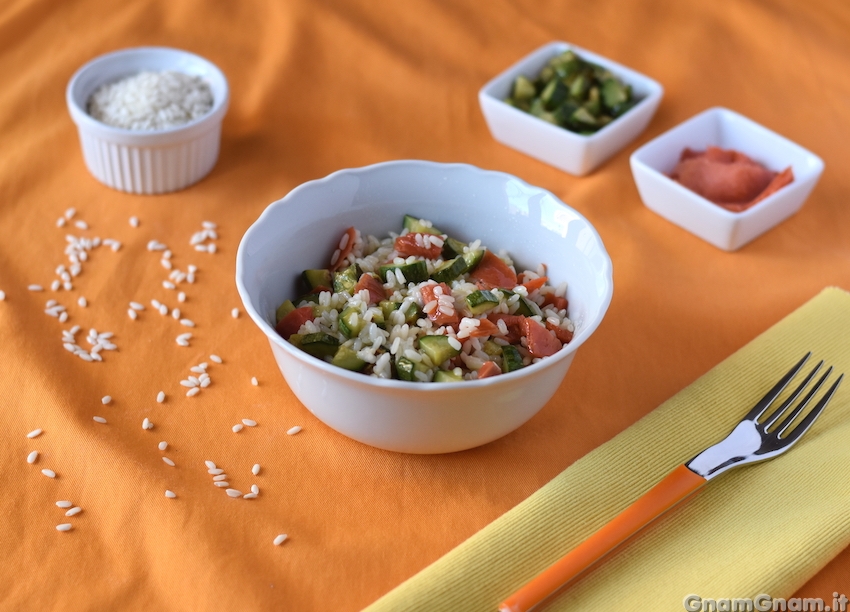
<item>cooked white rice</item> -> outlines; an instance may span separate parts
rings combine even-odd
[[[476,315],[471,312],[466,300],[467,296],[479,289],[466,272],[448,284],[452,294],[441,295],[438,287],[434,300],[427,303],[423,300],[422,288],[438,283],[431,279],[418,283],[408,282],[398,268],[381,278],[387,299],[401,305],[387,316],[382,329],[373,319],[385,317],[380,307],[369,303],[369,291],[363,290],[356,293],[322,291],[316,301],[306,300],[295,303],[295,307],[312,306],[315,318],[302,324],[298,334],[326,333],[356,352],[356,356],[367,364],[363,371],[373,377],[394,378],[393,366],[401,357],[415,363],[414,379],[423,382],[431,381],[438,370],[453,372],[468,380],[477,378],[477,371],[489,360],[502,367],[501,347],[510,343],[503,338],[510,332],[502,319],[495,321],[499,331],[488,337],[469,337],[490,313],[513,315],[522,308],[531,308],[530,317],[543,325],[558,327],[567,332],[574,332],[574,325],[565,311],[547,302],[547,296],[566,297],[566,282],[555,286],[547,284],[530,292],[520,283],[508,291],[490,290],[498,299],[498,305],[486,312]],[[401,265],[424,259],[420,256],[405,257],[395,250],[395,240],[409,233],[406,229],[398,234],[391,233],[384,239],[356,234],[353,249],[338,267],[343,268],[356,263],[364,273],[378,274],[380,267],[388,262]],[[449,337],[449,344],[460,353],[457,360],[435,363],[420,348],[418,340],[427,335],[444,335]],[[437,326],[427,315],[407,324],[404,313],[415,304],[423,314],[458,314],[458,325]],[[360,332],[350,339],[340,330],[339,317],[347,308],[357,310],[353,316],[357,325],[364,323]],[[415,240],[421,246],[432,244],[441,247],[448,236],[417,234]],[[541,264],[534,270],[519,270],[524,282],[543,276],[546,268]],[[531,355],[524,344],[515,344],[525,366],[540,360]],[[425,260],[429,276],[445,261],[439,257]],[[493,251],[514,271],[518,272],[508,253]],[[465,252],[486,248],[478,239],[464,247]],[[334,252],[337,259],[346,245],[347,233]],[[430,222],[419,220],[429,227]]]

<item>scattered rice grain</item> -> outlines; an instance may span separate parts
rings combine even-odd
[[[94,416],[93,419],[94,421],[102,424],[106,424],[107,422],[108,421],[104,418],[99,416]]]
[[[302,430],[301,426],[295,426],[291,428],[287,431],[288,436],[289,435],[294,435],[298,433]]]
[[[226,489],[226,494],[231,497],[236,498],[240,497],[243,495],[241,491],[235,489],[231,489],[230,488]]]
[[[199,393],[200,391],[200,387],[194,387],[190,389],[189,389],[186,394],[187,397],[193,397]]]
[[[28,290],[33,291],[43,291],[43,287],[41,285],[35,284],[31,284],[28,286]]]
[[[27,438],[34,438],[40,435],[44,431],[41,429],[35,429],[27,434]]]
[[[167,457],[163,456],[162,458],[163,462],[170,466],[174,467],[175,465],[174,461]]]
[[[180,320],[181,325],[188,327],[193,327],[196,325],[195,324],[192,320],[185,318],[181,319]]]
[[[158,445],[158,449],[161,451],[165,451],[167,449],[168,445],[169,444],[165,441],[161,441]]]
[[[251,380],[251,384],[254,386],[258,386],[258,380],[256,377],[252,377]]]
[[[254,484],[252,484],[251,487],[251,492],[256,495],[259,494],[260,491],[258,485]]]
[[[107,395],[102,398],[102,404],[106,405],[110,403],[112,401],[112,397],[108,395]]]
[[[234,318],[238,318],[239,316],[239,309],[237,308],[233,308],[231,311],[231,316]]]
[[[64,532],[69,531],[72,529],[72,524],[68,523],[64,523],[56,526],[56,530]]]
[[[38,451],[32,451],[27,457],[27,464],[31,464],[35,463],[37,459],[39,454]]]
[[[139,226],[139,220],[136,216],[132,216],[129,218],[129,222],[130,226],[134,227],[134,228]]]
[[[288,538],[288,534],[280,534],[274,538],[273,543],[275,546],[279,546],[285,542]]]
[[[259,474],[261,468],[260,464],[254,464],[251,471],[255,476]]]
[[[63,500],[55,502],[57,507],[64,509],[69,508],[73,505],[71,501]]]
[[[169,490],[166,490],[165,493],[165,497],[169,498],[171,499],[176,498],[176,494],[173,492]]]
[[[222,363],[222,359],[217,355],[214,354],[210,355],[210,360],[218,364],[220,364]]]
[[[86,299],[83,295],[78,298],[78,305],[83,308],[87,307],[88,304]]]
[[[186,295],[185,292],[181,292],[183,291],[179,292],[177,297],[178,301],[179,302],[183,303],[186,299]]]
[[[74,507],[66,511],[65,515],[66,517],[70,517],[74,516],[82,511],[83,510],[79,507]]]
[[[160,391],[157,395],[155,400],[159,403],[163,403],[164,402],[166,397],[164,392]]]
[[[56,473],[52,470],[48,469],[43,469],[42,468],[41,473],[50,478],[54,478],[56,477]]]
[[[251,419],[242,419],[242,423],[247,426],[250,427],[255,427],[257,424],[257,422]]]
[[[209,460],[205,460],[205,466],[209,469],[216,469],[216,465],[213,461]]]
[[[127,310],[128,317],[132,320],[136,320],[138,316],[136,310],[135,310],[131,308]]]
[[[241,424],[237,424],[232,427],[232,431],[235,433],[236,433],[240,432],[243,428],[243,425]]]

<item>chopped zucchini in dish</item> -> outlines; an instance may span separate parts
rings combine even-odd
[[[477,240],[469,242],[444,233],[428,220],[405,214],[399,231],[381,239],[363,236],[354,228],[346,228],[327,262],[301,273],[302,296],[283,302],[275,311],[276,328],[293,346],[336,367],[371,376],[426,383],[461,382],[511,373],[557,353],[572,337],[574,327],[567,315],[566,285],[551,286],[542,265],[536,270],[519,270],[505,252],[494,252]],[[551,70],[573,71],[568,63]],[[563,94],[551,91],[550,102]],[[605,97],[604,92],[596,92],[598,101]]]
[[[508,104],[550,123],[580,134],[593,134],[635,106],[639,100],[634,97],[631,86],[623,82],[607,69],[587,61],[571,50],[567,50],[550,60],[534,79],[521,75],[515,79],[510,96],[505,100]]]

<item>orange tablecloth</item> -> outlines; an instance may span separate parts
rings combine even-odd
[[[829,284],[850,287],[849,127],[850,7],[839,1],[682,3],[671,0],[612,2],[248,2],[11,0],[0,6],[0,291],[0,424],[3,494],[0,504],[0,610],[236,610],[243,609],[358,610],[460,543]],[[267,204],[301,183],[343,168],[402,158],[458,161],[509,172],[555,193],[595,223],[614,261],[616,296],[598,333],[580,351],[559,395],[522,429],[483,448],[445,456],[408,456],[376,450],[346,439],[318,422],[298,403],[279,375],[263,336],[244,315],[233,320],[230,309],[240,306],[233,281],[235,252],[242,233]],[[136,45],[166,45],[194,51],[218,64],[230,79],[232,94],[218,165],[207,179],[183,192],[157,197],[132,196],[108,189],[87,174],[63,92],[74,70],[99,53]],[[628,156],[638,145],[709,106],[729,106],[819,154],[827,164],[822,180],[800,213],[735,254],[721,252],[645,209],[629,175]],[[476,92],[491,76],[550,39],[570,41],[646,73],[664,84],[667,95],[646,133],[585,179],[572,177],[493,142],[478,108]],[[62,262],[66,234],[119,239],[122,249],[95,248],[71,291],[30,292],[28,284],[51,285]],[[115,352],[104,352],[104,363],[86,363],[63,349],[61,331],[77,324],[80,344],[90,328],[114,332]],[[152,238],[170,245],[175,268],[199,267],[184,304],[160,284],[168,273],[145,247]],[[847,550],[802,587],[799,594],[831,598],[833,591],[850,593]],[[178,347],[173,338],[187,328],[152,311],[151,298],[176,306],[197,323],[190,348]],[[260,485],[256,500],[233,500],[212,485],[205,459],[218,463],[238,490]],[[218,253],[196,253],[188,243],[205,219],[219,224]],[[188,399],[178,382],[205,360],[214,384]],[[66,306],[71,317],[64,325],[42,312],[49,298]],[[67,498],[83,511],[68,520],[54,502]],[[148,306],[134,322],[125,313],[132,299]],[[234,435],[230,427],[246,417],[260,424]],[[55,222],[71,206],[78,215],[61,230]],[[282,547],[271,545],[279,532],[291,537]],[[75,527],[65,534],[54,529],[67,520]],[[58,472],[53,481],[38,472],[46,467]],[[35,464],[25,462],[32,449],[41,452]]]

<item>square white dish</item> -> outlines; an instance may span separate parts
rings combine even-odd
[[[816,155],[780,135],[729,109],[716,107],[708,109],[657,137],[634,152],[630,158],[631,169],[641,198],[647,207],[677,225],[723,250],[735,251],[799,210],[819,179],[824,167],[823,161]],[[731,212],[697,194],[669,177],[685,148],[704,151],[709,145],[738,151],[778,173],[791,165],[794,181],[743,212]]]
[[[566,42],[552,42],[536,50],[488,82],[479,92],[479,103],[491,133],[497,141],[573,175],[582,176],[595,169],[636,137],[645,129],[655,112],[663,95],[663,88],[659,83],[644,75],[597,54]],[[632,86],[633,93],[640,101],[636,106],[592,135],[582,135],[552,124],[505,103],[517,76],[536,77],[549,60],[567,50],[573,50],[583,59],[606,68],[624,82]]]

